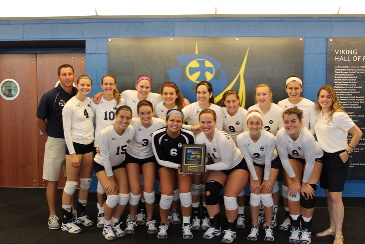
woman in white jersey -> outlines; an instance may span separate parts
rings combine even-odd
[[[187,124],[192,126],[199,125],[199,113],[204,109],[211,109],[216,112],[217,118],[216,127],[221,130],[223,129],[223,115],[222,108],[219,106],[214,104],[213,92],[213,88],[211,84],[207,81],[201,81],[196,87],[196,91],[197,101],[184,107],[182,111]],[[192,228],[195,230],[202,229],[206,229],[210,226],[209,222],[209,218],[205,206],[205,201],[203,196],[203,213],[201,217],[200,210],[200,193],[204,192],[205,182],[206,175],[194,175],[192,190],[193,200],[193,211],[192,218],[193,216]]]
[[[263,125],[265,130],[271,132],[274,136],[278,130],[283,127],[282,117],[282,113],[284,109],[272,102],[272,98],[273,94],[270,86],[266,84],[258,84],[255,89],[255,98],[256,104],[247,109],[248,111],[253,110],[258,110],[263,116]],[[276,182],[273,191],[272,190],[274,203],[273,208],[273,227],[275,228],[277,224],[276,219],[280,195],[278,182]],[[263,225],[265,221],[265,218],[260,216]]]
[[[272,191],[278,175],[280,166],[280,162],[275,149],[275,137],[270,132],[263,130],[262,115],[258,110],[250,110],[247,116],[247,126],[248,130],[237,136],[237,144],[245,159],[250,172],[250,188],[251,192],[250,199],[252,224],[251,231],[247,238],[249,241],[257,241],[259,233],[259,224],[258,220],[260,208],[260,204],[262,201],[266,218],[265,236],[264,241],[274,241],[274,234],[272,225],[273,205]]]
[[[154,117],[154,112],[152,102],[145,100],[141,100],[137,106],[137,112],[140,118],[132,118],[131,125],[135,130],[135,135],[132,141],[128,146],[127,151],[126,158],[128,178],[130,187],[130,194],[129,205],[130,215],[127,221],[127,226],[125,230],[126,234],[133,234],[137,224],[136,219],[136,213],[141,194],[140,173],[142,171],[144,184],[143,189],[143,193],[146,205],[147,217],[146,225],[147,225],[149,234],[157,234],[156,221],[152,220],[155,198],[154,186],[156,173],[156,160],[153,154],[152,143],[152,135],[156,130],[165,126],[165,121],[161,119]]]
[[[247,110],[241,107],[240,106],[240,98],[237,92],[233,90],[228,90],[223,94],[222,101],[223,99],[222,107],[223,115],[224,113],[223,130],[228,133],[237,145],[236,137],[242,132],[247,130],[246,126],[247,116]],[[245,202],[245,191],[243,188],[237,199],[238,203],[238,216],[236,226],[236,228],[244,228],[245,226],[244,210]]]
[[[103,234],[107,240],[113,240],[119,237],[125,236],[124,232],[120,227],[121,223],[119,220],[128,202],[129,197],[128,180],[125,164],[125,156],[127,147],[134,137],[135,130],[129,126],[132,116],[132,112],[129,106],[119,106],[115,113],[116,121],[113,125],[109,125],[100,132],[98,145],[99,150],[94,159],[94,170],[99,181],[107,194],[107,198],[103,206],[105,212]]]
[[[307,128],[303,126],[303,112],[295,106],[284,111],[283,116],[284,124],[284,128],[280,129],[276,135],[277,149],[284,169],[285,169],[287,181],[289,186],[289,196],[288,198],[291,224],[291,234],[289,238],[289,243],[300,243],[307,244],[311,243],[311,221],[313,214],[315,202],[314,201],[315,192],[322,168],[322,163],[323,151],[311,132]]]
[[[178,182],[178,187],[180,194],[181,204],[183,219],[183,226],[182,230],[184,239],[190,239],[194,236],[191,231],[191,226],[190,222],[192,198],[191,194],[192,174],[187,174],[181,173],[180,169],[182,161],[182,145],[187,144],[194,144],[194,135],[189,131],[182,129],[183,123],[183,115],[181,111],[176,109],[172,109],[167,112],[166,119],[166,128],[158,129],[153,135],[153,148],[154,154],[159,165],[159,174],[161,190],[160,209],[160,214],[161,220],[157,237],[160,239],[167,239],[168,221],[168,214],[172,203],[176,179]]]
[[[137,78],[135,86],[136,90],[126,90],[121,93],[126,105],[130,106],[133,112],[133,118],[137,118],[138,117],[137,108],[139,101],[146,100],[150,101],[153,105],[154,109],[156,105],[157,104],[162,101],[162,98],[160,94],[151,92],[152,84],[152,79],[150,76],[146,75],[142,75]]]
[[[342,229],[344,214],[344,208],[342,198],[342,192],[344,189],[345,179],[349,165],[349,159],[350,155],[358,144],[362,136],[362,132],[343,109],[339,103],[335,90],[330,85],[325,85],[318,90],[317,97],[316,111],[318,112],[317,121],[314,127],[317,138],[324,152],[323,167],[320,182],[321,187],[325,189],[327,197],[329,216],[330,214],[330,227],[322,232],[317,234],[318,237],[331,236],[335,236],[334,244],[343,244],[343,238]],[[348,144],[347,138],[349,132],[352,136],[351,140]]]
[[[241,153],[230,136],[224,132],[216,128],[217,117],[214,111],[210,109],[205,109],[200,112],[199,120],[202,131],[196,137],[196,144],[202,144],[206,145],[206,161],[211,160],[210,164],[206,165],[206,169],[208,173],[205,192],[207,208],[210,220],[210,226],[202,236],[206,239],[211,239],[215,236],[221,236],[220,213],[220,208],[219,203],[220,193],[225,185],[224,202],[227,221],[222,242],[227,243],[231,243],[236,237],[235,224],[238,214],[237,196],[246,184],[248,182],[249,174],[246,163]]]
[[[93,149],[94,131],[93,120],[94,114],[91,105],[91,99],[86,96],[91,92],[92,85],[92,81],[90,77],[86,75],[82,75],[77,80],[76,88],[78,88],[78,93],[66,103],[62,111],[63,119],[63,125],[66,144],[66,168],[67,178],[62,197],[63,220],[61,229],[70,233],[79,233],[83,230],[75,224],[82,224],[85,226],[89,226],[93,225],[93,221],[91,221],[85,213],[88,194],[91,182],[93,159]],[[78,185],[80,179],[80,191],[78,196],[77,211],[76,219],[73,222],[71,207],[74,193]]]
[[[303,83],[301,79],[295,76],[289,76],[286,81],[286,91],[289,97],[278,102],[278,105],[284,109],[293,108],[291,107],[297,106],[303,113],[303,126],[309,129],[314,135],[314,123],[315,125],[317,115],[315,111],[315,103],[305,98],[301,97],[301,94],[303,90]],[[283,179],[282,192],[285,210],[286,217],[281,225],[277,229],[285,231],[289,230],[290,224],[289,210],[288,201],[288,189],[284,170],[282,171]]]
[[[91,104],[95,117],[95,139],[94,144],[97,154],[99,151],[99,135],[102,130],[107,127],[115,123],[115,113],[118,107],[124,104],[124,101],[120,95],[117,89],[117,82],[115,76],[111,74],[107,74],[102,77],[101,82],[101,87],[103,90],[102,96],[98,104],[95,104],[93,101]],[[97,221],[97,227],[102,228],[104,224],[104,211],[103,207],[105,200],[105,192],[102,186],[98,180],[97,189],[97,206],[98,210]]]

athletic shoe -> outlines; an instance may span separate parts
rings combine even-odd
[[[267,226],[265,229],[265,234],[264,241],[274,241],[274,238],[273,227],[271,227]]]
[[[237,218],[236,228],[241,229],[245,228],[245,218],[243,214],[239,214]]]
[[[157,234],[158,239],[166,239],[168,237],[167,233],[168,229],[168,225],[164,224],[162,224],[159,226],[159,230]]]
[[[81,233],[82,231],[82,229],[78,226],[72,222],[68,222],[70,223],[62,223],[61,230],[69,233],[74,234]]]
[[[98,213],[97,220],[97,227],[99,228],[103,228],[104,226],[105,219],[104,218],[104,213],[100,213],[99,215]]]
[[[210,226],[210,221],[209,217],[205,216],[202,220],[202,223],[200,229],[203,230],[207,230]]]
[[[192,220],[192,229],[195,230],[200,230],[200,221],[201,221],[199,217],[198,216],[194,216]]]
[[[116,237],[122,237],[126,236],[126,233],[122,230],[120,226],[122,223],[121,221],[119,224],[117,223],[113,226],[111,226],[112,229]]]
[[[104,239],[111,240],[115,240],[117,238],[112,228],[113,227],[109,225],[105,225],[103,228],[103,232],[102,232],[104,237],[106,238]]]
[[[295,244],[299,243],[300,239],[300,231],[299,227],[296,227],[292,226],[291,229],[291,234],[289,238],[289,243],[293,243]]]
[[[146,225],[148,228],[148,234],[155,234],[157,233],[156,222],[155,220],[148,220],[146,221]]]
[[[229,230],[224,230],[224,235],[221,242],[226,243],[232,243],[236,238],[236,232],[234,230],[228,229]]]
[[[60,228],[60,225],[58,221],[60,219],[55,215],[51,216],[50,216],[48,220],[48,225],[50,230],[51,229],[55,230]]]
[[[220,236],[221,234],[221,230],[220,228],[210,227],[205,231],[204,235],[203,233],[203,238],[206,239],[211,239],[216,236]]]
[[[277,223],[276,219],[273,219],[272,222],[272,228],[276,228],[277,227]]]
[[[257,226],[253,226],[252,225],[251,230],[250,234],[247,236],[247,240],[252,241],[257,241],[259,233],[259,227]]]
[[[266,217],[264,216],[260,216],[258,221],[258,225],[263,229],[265,229],[266,225]]]
[[[191,239],[193,238],[193,234],[191,230],[192,228],[191,229],[191,224],[185,223],[182,227],[183,239]]]
[[[92,220],[91,221],[87,215],[82,215],[84,216],[78,217],[77,218],[75,222],[77,224],[81,224],[88,227],[89,226],[95,225],[94,224],[94,223]]]
[[[289,217],[287,217],[287,219],[286,217],[281,225],[279,225],[278,229],[282,231],[288,231],[290,228],[291,223]]]
[[[311,231],[308,229],[303,228],[301,232],[300,240],[299,243],[302,244],[310,244],[311,242]]]
[[[136,215],[136,221],[138,225],[145,225],[147,216],[146,215],[145,211],[144,209],[140,209]]]
[[[134,234],[135,228],[137,225],[136,221],[130,220],[132,219],[127,219],[126,225],[127,225],[125,229],[125,233],[128,234]]]
[[[168,217],[169,224],[170,223],[175,225],[176,224],[181,224],[181,220],[179,218],[179,214],[174,210],[172,211],[171,211]]]

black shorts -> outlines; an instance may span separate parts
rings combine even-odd
[[[126,156],[125,160],[126,164],[131,163],[136,163],[140,165],[141,166],[146,163],[153,162],[153,163],[157,163],[157,162],[154,156],[148,157],[150,158],[140,159],[136,158],[132,156],[127,153],[126,152]]]
[[[281,167],[281,162],[279,156],[278,156],[273,160],[271,162],[271,168],[278,169],[282,168]],[[254,163],[253,162],[254,166],[256,166],[260,167],[264,169],[265,167],[265,165],[262,165]]]
[[[93,169],[95,173],[95,174],[101,171],[105,171],[105,170],[104,166],[94,161],[93,164]],[[112,169],[113,171],[119,168],[125,168],[126,164],[124,160],[122,163],[112,167]]]
[[[73,144],[75,151],[77,155],[80,155],[92,152],[94,151],[94,142],[91,143],[86,145],[85,144],[81,144],[74,142],[73,143]],[[66,146],[66,155],[70,155],[68,148]]]
[[[344,164],[339,156],[340,153],[346,151],[344,150],[333,153],[328,153],[324,152],[323,161],[323,167],[320,179],[320,186],[325,189],[327,189],[331,192],[344,192],[344,186],[347,173],[349,166],[349,160]]]
[[[222,170],[222,172],[228,176],[229,174],[235,170],[240,169],[246,170],[249,174],[249,168],[248,170],[247,164],[244,158],[243,158],[241,162],[233,168],[232,168],[228,170]]]
[[[306,160],[301,158],[295,158],[290,155],[288,155],[289,159],[295,159],[299,161],[303,164],[306,164]],[[315,158],[315,162],[318,162],[323,163],[323,156],[320,158]]]

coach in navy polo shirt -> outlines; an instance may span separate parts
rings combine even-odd
[[[78,90],[72,85],[76,76],[73,67],[68,64],[64,64],[58,67],[58,77],[60,82],[58,86],[44,94],[39,103],[36,120],[40,129],[45,136],[48,136],[45,148],[43,171],[43,179],[47,181],[46,195],[50,214],[48,221],[49,229],[59,229],[60,227],[56,213],[57,191],[58,182],[60,177],[61,170],[65,161],[65,151],[66,147],[62,121],[62,110],[66,102],[76,94]]]

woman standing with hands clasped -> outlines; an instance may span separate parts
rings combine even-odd
[[[125,236],[124,232],[120,227],[121,223],[119,220],[128,202],[129,197],[128,186],[128,179],[125,164],[125,157],[126,149],[129,143],[133,138],[135,132],[133,128],[129,126],[132,116],[132,112],[129,106],[120,106],[115,113],[116,119],[116,123],[107,127],[100,132],[99,139],[99,151],[96,155],[94,161],[94,170],[99,181],[107,195],[106,201],[103,205],[104,211],[104,222],[103,235],[108,240],[113,240],[119,237]]]
[[[291,224],[291,234],[289,238],[289,243],[296,243],[307,244],[311,243],[311,221],[313,214],[315,202],[314,201],[315,192],[322,168],[322,160],[323,152],[319,144],[309,130],[303,126],[303,112],[296,107],[285,110],[283,114],[284,128],[280,129],[276,136],[277,147],[283,167],[286,172],[286,178],[289,186],[288,203],[290,215],[289,216]]]
[[[352,120],[340,105],[335,91],[332,86],[326,85],[320,88],[317,94],[317,99],[316,110],[318,113],[317,121],[314,127],[317,138],[324,152],[323,167],[320,182],[320,186],[325,189],[327,197],[329,215],[330,219],[330,227],[322,232],[318,233],[316,237],[335,236],[334,244],[342,244],[344,240],[342,230],[344,215],[344,207],[342,199],[342,193],[344,189],[345,180],[349,165],[349,157],[359,142],[363,134],[359,128]],[[348,143],[347,139],[348,133],[352,134],[351,141]]]

